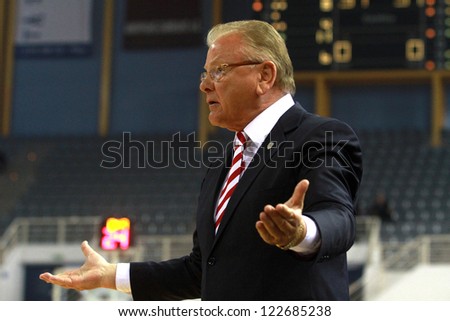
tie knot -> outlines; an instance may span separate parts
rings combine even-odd
[[[245,145],[247,139],[245,133],[242,131],[240,131],[236,133],[235,143],[235,147],[241,146]]]

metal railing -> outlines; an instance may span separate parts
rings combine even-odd
[[[2,264],[7,253],[17,245],[28,244],[79,244],[84,240],[88,240],[92,244],[99,244],[100,229],[102,222],[102,217],[95,217],[77,216],[75,217],[40,217],[16,218],[9,226],[0,240],[0,264]],[[114,258],[117,256],[131,260],[164,260],[189,253],[192,246],[192,234],[186,235],[160,235],[140,236],[136,237],[134,246],[130,250],[118,252],[103,252],[106,256]]]
[[[381,284],[384,271],[391,270],[408,270],[421,263],[450,263],[450,235],[424,235],[405,243],[381,243],[379,237],[380,233],[380,221],[376,218],[367,217],[357,219],[357,242],[365,242],[367,246],[367,265],[378,265],[376,275],[368,281],[362,279],[352,284],[350,290],[352,300],[361,300],[364,296],[364,289],[369,286],[369,282]],[[2,264],[6,254],[16,246],[23,244],[78,244],[87,239],[93,244],[97,244],[100,231],[101,217],[84,217],[16,218],[6,231],[0,240],[0,264]],[[111,260],[132,261],[152,260],[159,261],[181,256],[189,253],[192,246],[192,234],[187,235],[162,235],[140,236],[136,238],[134,247],[126,251],[102,252]]]
[[[2,264],[5,256],[11,249],[20,244],[39,243],[61,244],[72,243],[80,243],[84,240],[90,240],[98,233],[101,222],[101,217],[76,217],[38,217],[16,218],[8,227],[0,240],[0,264]]]
[[[450,235],[446,234],[421,235],[410,241],[406,242],[381,242],[379,234],[381,226],[380,221],[375,218],[360,218],[357,227],[357,234],[366,236],[364,237],[359,236],[360,241],[367,243],[367,251],[368,255],[366,265],[366,270],[370,269],[371,273],[369,278],[362,278],[350,285],[350,293],[352,300],[360,300],[364,299],[365,291],[368,288],[378,292],[383,290],[384,278],[387,271],[393,272],[406,271],[411,269],[420,264],[450,263]]]

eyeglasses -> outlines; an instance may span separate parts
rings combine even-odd
[[[249,61],[251,62],[246,62],[231,64],[222,64],[216,67],[209,71],[202,72],[200,75],[200,82],[202,82],[207,78],[208,74],[213,82],[217,82],[221,80],[225,75],[227,71],[234,67],[253,65],[262,64],[259,62],[253,62]]]

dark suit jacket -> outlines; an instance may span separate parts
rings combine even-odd
[[[305,111],[298,103],[280,118],[243,175],[228,205],[217,235],[214,235],[213,215],[217,196],[227,171],[224,160],[210,165],[202,182],[197,211],[197,227],[193,237],[193,248],[190,255],[160,263],[154,262],[131,263],[130,274],[133,300],[174,300],[200,297],[204,300],[349,300],[346,252],[352,245],[355,235],[354,205],[362,173],[361,151],[357,137],[350,127],[338,120],[319,117]],[[297,183],[305,177],[311,183],[306,195],[303,214],[309,216],[317,224],[321,239],[320,249],[314,257],[306,257],[266,244],[260,237],[254,226],[265,204],[277,205],[289,199]]]

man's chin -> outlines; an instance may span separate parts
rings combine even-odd
[[[216,112],[211,111],[209,114],[208,119],[211,125],[214,126],[218,127],[222,127],[221,124],[220,120],[218,119],[217,114]]]

